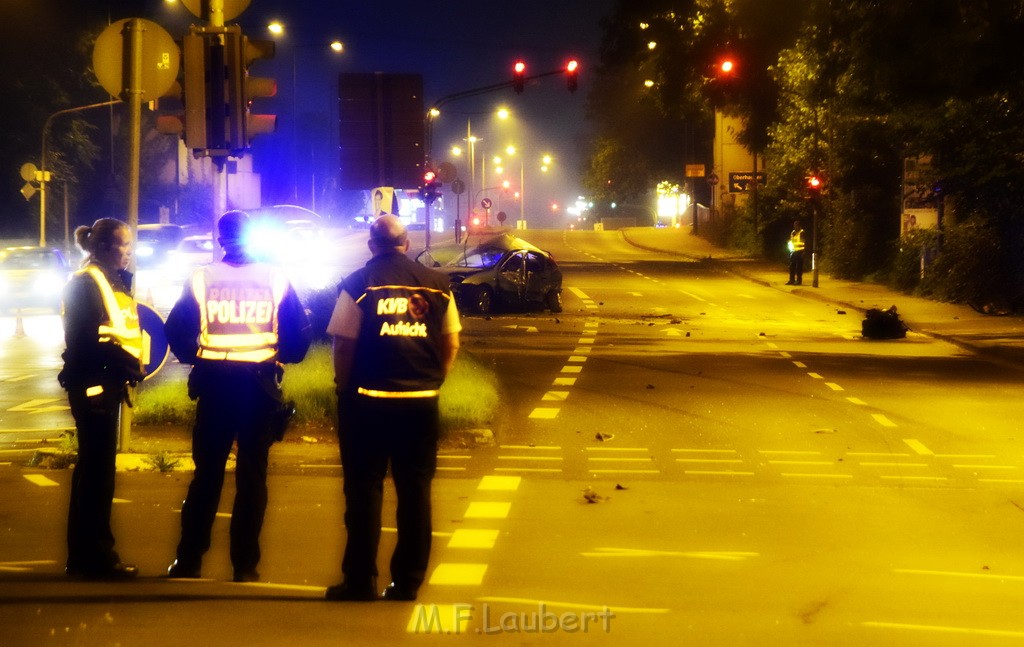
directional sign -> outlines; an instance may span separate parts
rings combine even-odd
[[[759,172],[755,173],[749,172],[743,173],[729,173],[729,193],[741,193],[748,192],[755,182],[755,177],[757,186],[764,186],[766,179],[765,172]]]
[[[481,203],[481,207],[486,210],[486,209],[490,209],[492,207],[493,203],[491,199],[486,197],[482,199]]]
[[[169,353],[169,347],[164,328],[164,321],[158,312],[147,304],[138,303],[139,322],[143,333],[143,354],[142,359],[145,375],[144,379],[148,379],[158,372],[167,360]]]

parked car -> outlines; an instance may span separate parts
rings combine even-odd
[[[185,230],[179,225],[163,223],[165,224],[142,224],[138,225],[137,238],[134,248],[136,263],[139,268],[151,268],[158,267],[166,261],[169,253],[175,250],[185,236]]]
[[[483,242],[444,264],[439,264],[429,252],[423,252],[416,258],[420,263],[433,267],[448,275],[452,290],[460,309],[487,314],[498,308],[524,308],[532,306],[544,307],[555,313],[561,312],[562,273],[550,254],[515,236],[503,234]]]
[[[70,267],[63,253],[59,249],[24,246],[6,248],[0,251],[0,310],[7,312],[38,309],[53,312],[60,312],[62,290],[69,277]]]

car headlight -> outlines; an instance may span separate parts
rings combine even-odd
[[[33,282],[33,291],[38,294],[50,295],[59,294],[63,288],[65,281],[65,277],[59,274],[47,273],[36,277]]]

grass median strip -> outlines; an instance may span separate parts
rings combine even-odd
[[[469,352],[463,351],[459,355],[451,373],[441,390],[440,401],[442,429],[446,433],[459,430],[487,427],[493,422],[499,405],[499,383],[495,373]],[[313,345],[304,362],[286,367],[283,385],[285,400],[295,400],[297,412],[293,422],[296,426],[327,431],[334,427],[336,402],[331,347],[326,344]],[[195,403],[188,398],[186,381],[181,380],[144,384],[139,390],[134,413],[134,424],[139,425],[176,425],[190,427],[194,419]]]

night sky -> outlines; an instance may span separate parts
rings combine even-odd
[[[293,178],[289,186],[264,185],[267,201],[309,203],[309,173],[325,175],[336,154],[330,144],[337,139],[336,81],[338,72],[375,72],[418,73],[424,76],[426,104],[452,93],[510,80],[513,62],[520,57],[529,64],[528,75],[561,68],[572,57],[581,61],[580,90],[570,95],[561,75],[538,80],[518,96],[510,88],[482,97],[448,104],[434,129],[434,158],[441,158],[453,144],[462,144],[469,119],[473,124],[473,134],[485,139],[477,148],[478,156],[515,143],[531,160],[546,152],[554,156],[556,172],[545,176],[553,199],[567,200],[577,194],[586,133],[584,110],[589,74],[597,63],[601,19],[610,13],[615,0],[518,0],[509,4],[476,0],[360,2],[312,0],[252,0],[248,8],[235,20],[252,38],[271,38],[265,26],[275,18],[285,25],[285,33],[278,38],[276,59],[252,66],[252,75],[275,77],[278,83],[278,96],[254,104],[254,111],[278,114],[278,132],[257,143],[254,153],[258,169],[268,177],[285,177],[293,165],[305,179]],[[47,45],[45,34],[66,38],[85,25],[103,26],[107,21],[136,16],[153,20],[178,37],[199,21],[180,4],[157,0],[3,0],[0,15],[15,38],[31,37],[25,48],[8,42],[4,48],[17,54]],[[491,125],[493,111],[503,104],[515,115],[500,131]],[[345,53],[339,57],[326,47],[333,38],[345,42]],[[280,153],[295,136],[298,162]],[[97,90],[96,100],[103,100],[102,91]]]

